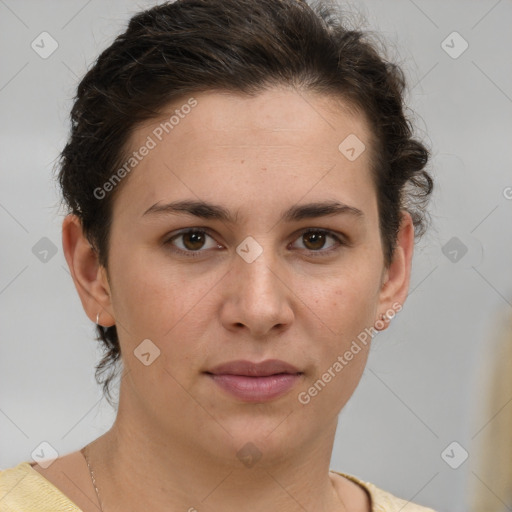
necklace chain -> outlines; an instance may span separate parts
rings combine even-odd
[[[81,449],[81,453],[82,453],[86,461],[87,465],[96,494],[101,512],[103,512],[102,504],[101,501],[95,478],[94,473],[92,468],[88,457],[87,454],[88,444]]]
[[[87,453],[88,449],[88,444],[80,450],[84,457],[86,461],[89,472],[98,501],[101,512],[103,512],[103,509],[101,501],[99,492],[97,486],[93,470],[88,457]],[[340,498],[338,494],[336,493],[338,499],[343,506],[344,510],[347,510],[344,503]]]

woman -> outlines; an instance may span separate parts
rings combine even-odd
[[[328,470],[339,415],[359,383],[373,338],[399,312],[407,296],[415,237],[424,232],[432,180],[425,168],[430,152],[413,137],[403,110],[404,77],[399,68],[385,60],[360,32],[346,30],[334,11],[295,0],[184,0],[155,7],[133,17],[125,33],[104,51],[80,83],[72,113],[72,134],[62,153],[59,181],[69,212],[63,223],[63,249],[86,315],[95,322],[106,353],[96,372],[108,397],[115,369],[123,368],[116,421],[108,432],[79,450],[42,464],[24,462],[0,473],[2,510],[80,510],[297,511],[426,511],[353,476]]]

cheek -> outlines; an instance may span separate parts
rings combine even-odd
[[[356,257],[344,260],[346,264],[342,267],[330,269],[328,275],[318,276],[312,276],[307,279],[297,280],[295,284],[298,295],[316,316],[319,322],[329,328],[332,336],[344,339],[355,334],[366,327],[373,325],[375,312],[378,300],[379,280],[378,269],[373,265],[365,264],[364,258]]]
[[[314,300],[315,311],[322,321],[312,320],[319,329],[311,328],[311,338],[315,342],[309,355],[314,359],[314,367],[310,377],[299,390],[297,400],[305,409],[304,413],[329,418],[336,416],[348,401],[359,383],[367,361],[371,343],[375,304],[372,286],[359,279],[357,288],[351,279],[337,281]]]
[[[298,296],[308,298],[303,301],[303,318],[310,318],[303,324],[309,333],[308,338],[315,341],[312,353],[315,360],[315,379],[321,378],[324,373],[330,371],[332,375],[325,375],[325,380],[332,380],[328,387],[337,391],[341,400],[347,390],[353,389],[359,380],[365,365],[370,345],[375,331],[371,330],[375,321],[375,314],[378,298],[378,274],[374,266],[364,265],[364,258],[350,268],[346,266],[336,274],[320,279],[316,277],[302,282]],[[337,360],[340,355],[342,361]]]
[[[216,273],[206,273],[193,279],[178,270],[175,266],[162,264],[161,260],[151,259],[149,255],[141,257],[120,258],[115,261],[117,265],[112,274],[113,288],[113,301],[120,342],[124,354],[128,354],[130,359],[124,364],[138,368],[140,363],[130,356],[143,340],[149,339],[154,343],[160,352],[157,366],[168,369],[172,374],[183,374],[182,379],[186,377],[186,369],[194,368],[205,356],[210,348],[205,345],[205,333],[212,330],[212,306],[211,301],[215,294],[215,288],[222,285],[222,281]],[[177,366],[175,361],[181,361]]]
[[[112,270],[113,290],[113,299],[116,317],[132,335],[160,338],[170,331],[180,320],[184,318],[198,300],[197,296],[206,293],[204,288],[208,288],[209,280],[206,276],[201,284],[197,283],[193,285],[173,265],[165,265],[161,258],[157,258],[149,252],[142,249],[138,251],[127,251],[122,255],[118,255]]]

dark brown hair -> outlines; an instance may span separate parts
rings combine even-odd
[[[367,32],[348,28],[339,8],[320,2],[310,5],[301,0],[180,0],[155,6],[132,17],[127,28],[99,57],[80,82],[71,114],[71,135],[61,154],[58,178],[67,210],[80,218],[84,233],[97,252],[100,263],[108,270],[108,251],[113,202],[123,182],[100,200],[92,191],[104,185],[126,159],[127,141],[139,122],[156,117],[164,106],[194,93],[217,90],[253,95],[274,86],[287,85],[299,91],[312,91],[337,98],[366,118],[372,131],[371,170],[376,189],[385,264],[391,263],[400,224],[400,209],[406,209],[413,217],[416,238],[424,234],[428,220],[427,203],[433,188],[433,180],[425,168],[431,153],[421,142],[414,139],[412,124],[404,113],[405,76],[399,66],[389,61]],[[121,354],[116,327],[104,328],[97,326],[98,340],[103,341],[105,352],[96,369],[96,378],[111,404],[109,387]]]

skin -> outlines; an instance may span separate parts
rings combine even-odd
[[[89,445],[90,455],[105,512],[116,510],[163,510],[240,511],[370,511],[370,501],[361,486],[328,471],[339,413],[356,389],[365,366],[370,342],[306,405],[299,403],[297,394],[310,388],[349,348],[353,340],[396,304],[403,305],[408,291],[415,233],[410,215],[404,212],[393,262],[385,268],[379,228],[376,191],[369,172],[370,133],[364,117],[353,115],[330,97],[276,87],[252,97],[215,92],[196,94],[197,106],[145,157],[122,183],[114,204],[108,271],[101,267],[75,216],[69,214],[63,222],[63,248],[87,317],[95,322],[99,311],[102,326],[117,325],[124,365],[117,419],[109,431]],[[285,395],[265,403],[246,403],[225,393],[202,372],[218,364],[237,359],[260,361],[271,358],[286,360],[304,372],[298,384]],[[181,214],[142,215],[150,206],[182,199],[214,202],[239,215],[235,224]],[[291,206],[333,199],[362,210],[362,219],[349,214],[280,222],[280,213]],[[67,487],[84,509],[98,510],[84,461],[74,453],[70,471],[89,500]],[[355,161],[349,161],[337,148],[349,134],[355,134],[368,147]],[[160,356],[146,367],[133,353],[143,339],[149,339],[160,349]],[[138,127],[129,140],[130,151],[139,149],[162,119],[152,120]],[[237,254],[236,247],[250,235],[264,251],[250,264]],[[324,229],[347,238],[351,245],[339,246],[329,233],[323,245],[300,233],[305,228]],[[263,456],[250,468],[241,463],[236,453],[250,441]],[[179,229],[205,228],[204,245],[183,235],[164,245]],[[202,251],[196,259],[173,252],[171,248],[192,252],[195,247]],[[166,120],[179,105],[171,105],[162,118]],[[317,256],[333,247],[338,249],[325,256]]]

